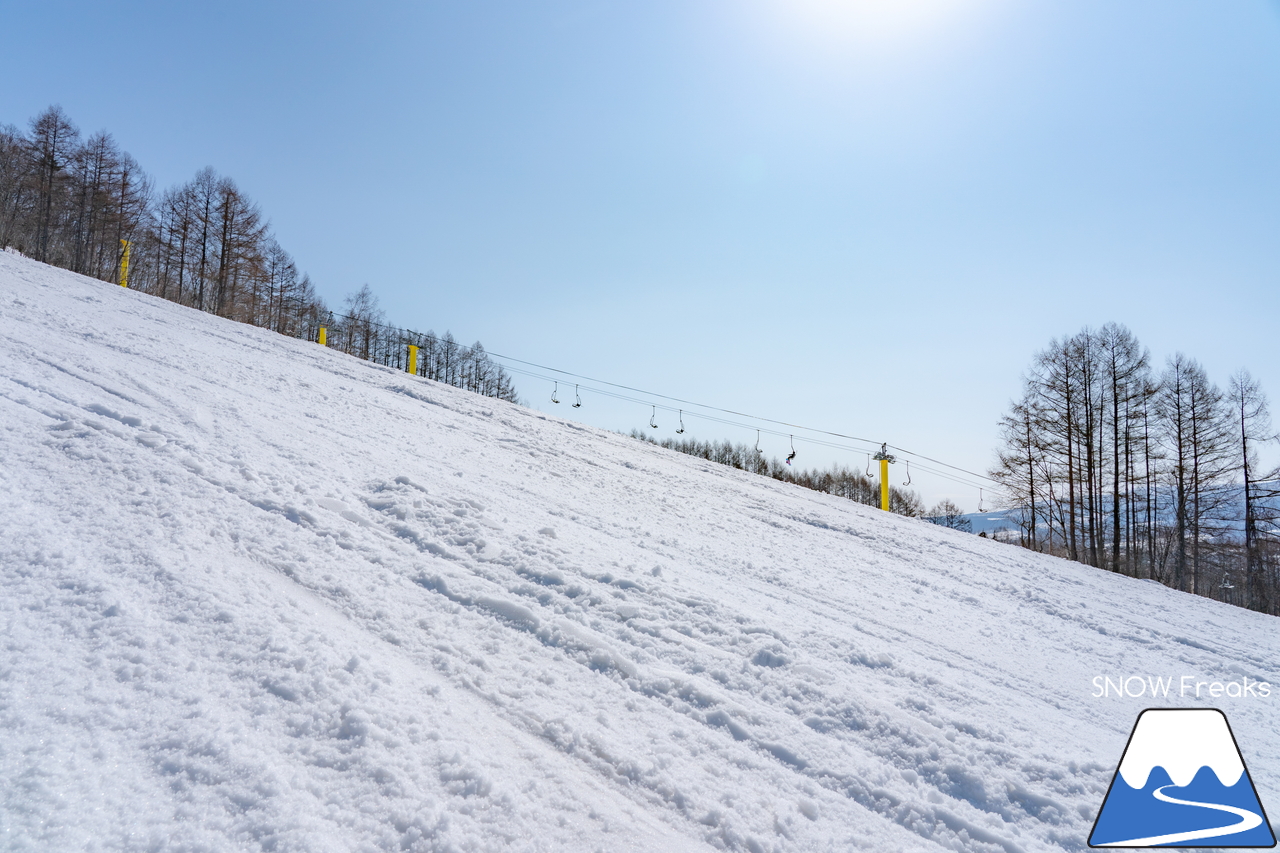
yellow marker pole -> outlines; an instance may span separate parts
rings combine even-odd
[[[322,346],[327,346],[327,327],[322,326],[319,328],[318,339],[318,343]]]
[[[888,478],[888,463],[896,462],[895,457],[887,452],[887,444],[882,444],[881,450],[872,457],[880,462],[880,476],[881,510],[890,511],[890,488]]]
[[[129,241],[122,239],[120,241],[123,247],[123,254],[121,259],[119,277],[119,285],[126,288],[128,287],[128,275],[131,245]]]
[[[408,357],[407,372],[416,375],[417,373],[418,346],[410,344],[408,347]]]
[[[888,470],[889,460],[886,458],[880,458],[880,481],[881,503],[881,509],[885,511],[889,511],[890,505],[890,490],[888,478]]]

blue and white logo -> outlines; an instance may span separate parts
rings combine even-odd
[[[1217,709],[1147,709],[1140,713],[1089,839],[1089,847],[1137,848],[1142,847],[1193,847],[1274,848],[1275,839],[1225,715]]]

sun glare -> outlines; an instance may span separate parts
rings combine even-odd
[[[771,4],[775,19],[786,28],[798,30],[804,37],[818,41],[885,45],[926,36],[952,22],[965,8],[977,5],[976,0],[781,0]]]

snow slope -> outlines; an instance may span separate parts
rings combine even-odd
[[[1277,699],[1093,698],[1093,677],[1144,674],[1280,682],[1274,620],[722,467],[403,374],[0,252],[0,847],[6,850],[314,851],[1081,850],[1139,709],[1153,705],[1225,708],[1264,805],[1280,811]]]

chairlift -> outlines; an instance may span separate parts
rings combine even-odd
[[[763,455],[763,452],[759,445],[760,435],[760,430],[757,430],[757,438],[755,448],[757,455]]]
[[[790,454],[786,458],[786,464],[791,465],[792,461],[796,456],[796,451],[794,447],[794,435],[790,436],[791,446],[791,450]]]
[[[1220,589],[1227,590],[1234,589],[1234,585],[1230,583],[1229,578],[1225,575],[1224,575],[1220,585]]]
[[[555,386],[553,390],[553,394],[551,398],[551,402],[559,405],[560,401],[558,398],[558,382],[555,382]]]
[[[650,427],[653,429],[657,429],[658,425],[656,422],[656,405],[654,405],[653,410],[651,414]]]
[[[682,410],[680,410],[679,415],[679,427],[676,431],[677,434],[682,434],[686,431],[683,425]]]
[[[983,507],[983,490],[984,489],[980,488],[980,495],[977,512],[980,513],[985,513],[986,511]]]
[[[911,485],[911,478],[909,466],[909,460],[903,460],[906,467],[907,479],[902,485],[907,486]]]
[[[871,457],[870,453],[867,453],[867,461],[866,465],[865,476],[869,479],[873,477],[870,466]]]
[[[578,386],[579,385],[575,384],[575,402],[573,405],[574,408],[578,408],[582,406],[582,404],[578,390]]]

